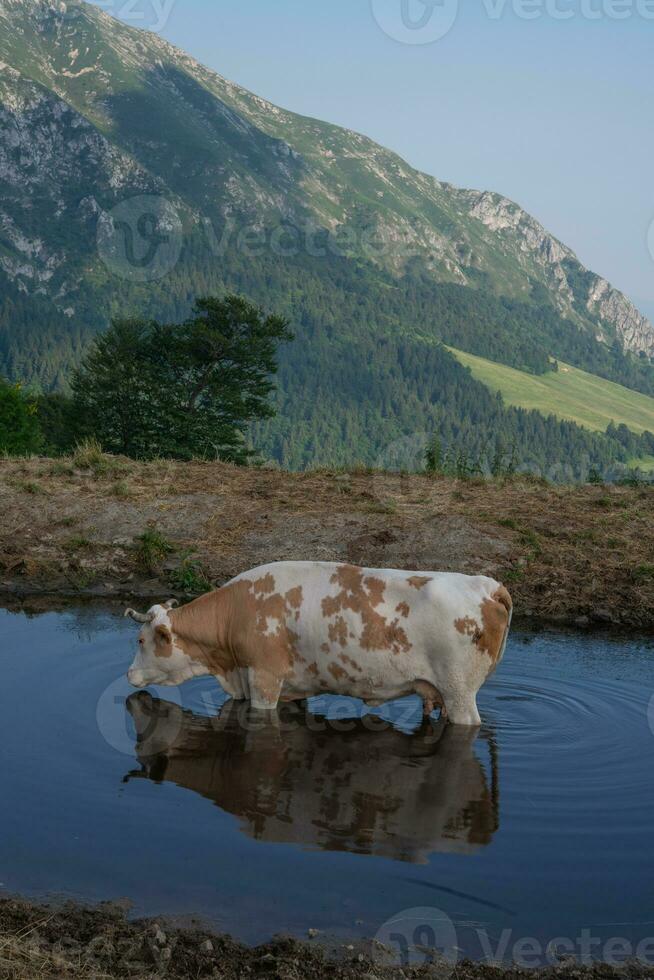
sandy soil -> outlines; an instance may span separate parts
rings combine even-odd
[[[519,617],[528,620],[585,626],[608,623],[638,629],[654,627],[654,487],[593,486],[569,488],[520,479],[509,482],[466,481],[363,471],[291,474],[269,469],[245,469],[217,463],[135,462],[91,455],[64,460],[0,460],[0,594],[19,595],[162,597],[192,595],[208,583],[220,585],[241,571],[271,561],[290,559],[342,560],[362,565],[491,574],[504,581],[512,592]]]
[[[94,910],[73,905],[51,907],[10,899],[0,902],[0,980],[111,980],[115,978],[210,978],[214,980],[239,980],[262,977],[278,980],[409,980],[420,978],[444,980],[517,980],[521,978],[577,978],[581,980],[654,978],[654,970],[635,964],[615,968],[603,965],[584,968],[569,962],[538,972],[463,963],[436,963],[414,968],[380,967],[371,953],[371,945],[324,948],[319,940],[303,943],[284,937],[252,950],[225,936],[218,936],[195,927],[178,928],[165,921],[128,922],[119,906],[104,905]]]

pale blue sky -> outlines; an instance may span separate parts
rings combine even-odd
[[[456,11],[456,0],[441,0],[424,31],[404,28],[400,15],[403,1],[416,21],[427,12],[423,0],[103,0],[100,5],[136,26],[153,26],[160,18],[166,21],[161,34],[222,74],[282,106],[358,130],[400,153],[413,165],[460,186],[497,190],[517,201],[580,255],[580,260],[635,298],[654,302],[654,261],[648,249],[648,229],[654,217],[654,0],[460,0],[457,18],[447,34],[430,44],[401,43],[396,36],[420,39],[443,28],[446,15]],[[551,15],[556,10],[574,14],[565,21]],[[170,6],[169,16],[161,18],[154,12]],[[382,19],[392,37],[377,22]]]

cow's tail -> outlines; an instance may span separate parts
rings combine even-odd
[[[502,659],[504,655],[511,627],[513,612],[513,603],[511,595],[504,585],[500,585],[493,597],[497,602],[505,608],[508,614],[508,620],[498,656],[497,660],[498,664]]]

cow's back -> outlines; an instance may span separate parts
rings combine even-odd
[[[496,661],[507,626],[507,609],[492,596],[502,587],[492,579],[448,573],[369,569],[341,563],[311,562],[283,562],[262,566],[237,577],[225,588],[239,591],[242,602],[235,614],[245,619],[234,632],[241,638],[242,656],[265,668],[284,671],[284,697],[292,698],[327,691],[383,701],[415,690],[415,682],[422,680],[434,685],[448,683],[449,676],[464,664],[471,683],[479,687]]]

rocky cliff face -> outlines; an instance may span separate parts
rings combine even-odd
[[[532,217],[512,202],[498,195],[486,192],[477,195],[460,192],[472,201],[470,213],[522,256],[524,269],[533,264],[538,265],[550,284],[556,304],[564,315],[575,317],[575,299],[580,300],[587,312],[587,319],[596,325],[596,338],[607,341],[616,336],[623,349],[638,353],[643,352],[654,359],[654,328],[647,318],[641,314],[630,300],[602,278],[589,272],[578,261],[574,253],[551,235]],[[585,279],[585,289],[578,295],[579,291],[572,283],[573,277]]]
[[[626,296],[614,288],[605,280],[599,277],[593,277],[588,296],[587,307],[591,316],[599,318],[601,322],[612,327],[623,349],[638,353],[642,351],[650,358],[654,359],[654,330],[649,320],[641,314]]]
[[[122,201],[144,194],[160,195],[173,204],[184,227],[223,227],[227,221],[259,231],[289,223],[298,229],[319,228],[346,243],[345,254],[373,261],[395,274],[410,273],[415,265],[438,281],[477,287],[482,279],[495,293],[529,301],[536,287],[566,317],[602,341],[654,358],[654,328],[619,291],[581,266],[574,254],[514,203],[496,194],[458,189],[412,169],[405,161],[359,134],[284,111],[217,75],[157,36],[129,28],[81,0],[0,0],[0,277],[25,295],[38,294],[74,321],[80,294],[90,295],[105,275],[96,248],[97,220]]]
[[[94,194],[101,193],[112,195],[117,199],[124,193],[154,193],[163,186],[57,94],[26,78],[9,66],[0,64],[0,187],[0,269],[23,293],[47,296],[70,317],[75,312],[67,303],[78,291],[84,272],[79,266],[80,252],[92,246],[99,209]]]

